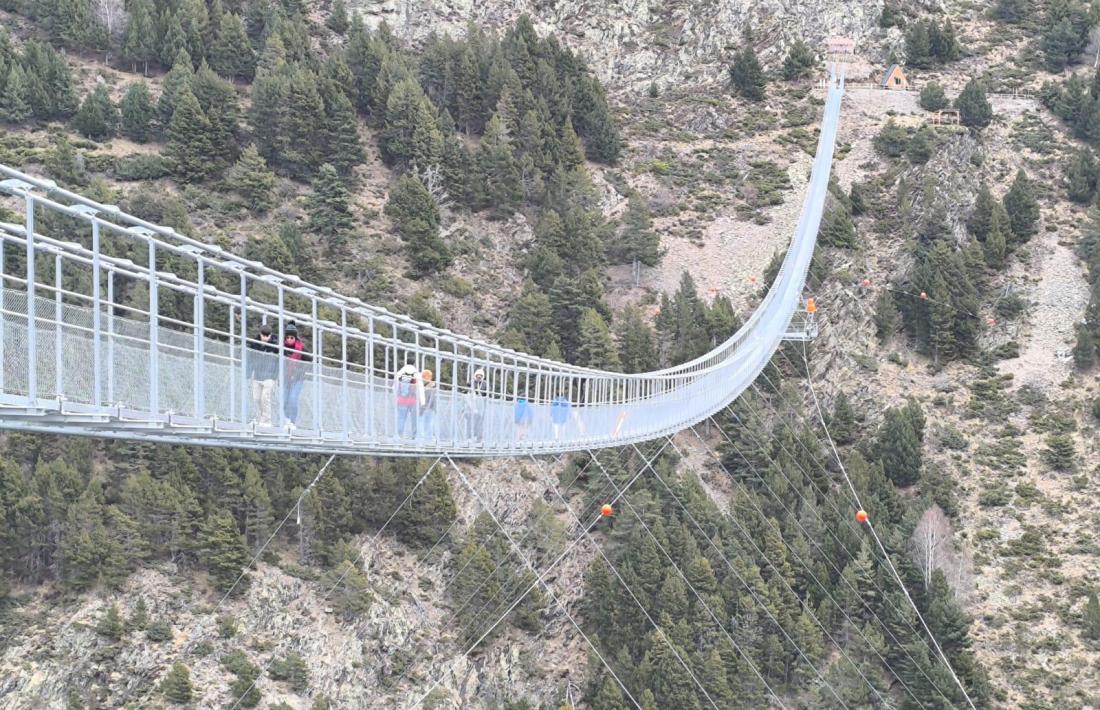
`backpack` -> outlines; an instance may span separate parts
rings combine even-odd
[[[413,398],[413,382],[411,378],[407,376],[403,376],[399,381],[397,391],[400,398],[404,399]]]

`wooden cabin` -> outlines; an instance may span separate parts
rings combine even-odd
[[[880,81],[880,88],[888,90],[908,90],[910,85],[903,69],[900,65],[896,64],[890,67],[883,75]]]

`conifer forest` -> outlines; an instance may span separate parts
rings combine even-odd
[[[362,302],[547,361],[637,376],[700,359],[752,324],[782,269],[808,193],[831,80],[845,79],[827,195],[799,307],[784,339],[753,383],[714,415],[653,441],[508,457],[338,455],[28,432],[13,425],[0,395],[0,708],[484,708],[494,710],[703,710],[707,708],[1039,709],[1100,706],[1100,78],[1100,0],[865,0],[602,3],[330,0],[0,0],[0,165]],[[42,212],[30,226],[18,197],[0,182],[0,234],[31,230],[68,243],[87,239],[78,215]],[[387,393],[416,400],[410,443],[429,431],[431,398],[458,375],[417,371],[413,396],[401,390],[400,365],[387,359]],[[6,312],[34,258],[0,246],[0,310]],[[151,302],[148,279],[112,282],[113,314]],[[371,348],[326,337],[317,357],[365,362]],[[194,317],[193,301],[165,288],[158,316],[178,323]],[[194,263],[167,251],[149,268],[194,279]],[[554,402],[552,436],[581,420]],[[56,267],[65,288],[91,290],[91,278]],[[211,312],[211,328],[233,329],[233,308]],[[15,356],[0,351],[0,392]],[[233,276],[212,274],[212,287],[233,290]],[[522,441],[530,424],[517,406],[514,425]],[[116,256],[145,263],[136,243]]]

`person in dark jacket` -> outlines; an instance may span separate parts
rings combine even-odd
[[[272,402],[278,370],[278,349],[273,341],[272,330],[266,323],[261,326],[256,340],[248,341],[248,375],[251,382],[252,411],[253,421],[263,426],[272,426]]]
[[[434,435],[434,422],[438,391],[434,379],[433,371],[426,369],[421,374],[423,401],[420,406],[420,423],[419,430],[421,435],[427,439],[432,439]]]
[[[287,359],[285,377],[284,415],[290,427],[295,427],[299,412],[298,402],[304,382],[306,371],[306,363],[310,362],[310,357],[305,351],[305,343],[298,335],[297,327],[295,321],[289,321],[285,328],[285,336],[283,344],[284,354]]]

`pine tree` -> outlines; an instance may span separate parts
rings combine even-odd
[[[782,73],[784,79],[791,81],[808,76],[816,63],[816,58],[813,52],[806,43],[798,39],[790,48],[783,64]]]
[[[991,267],[1000,269],[1004,264],[1008,241],[1011,236],[1011,227],[1009,217],[1000,203],[994,203],[989,232],[983,245],[986,263]]]
[[[619,354],[623,371],[629,373],[638,373],[656,370],[659,364],[657,351],[652,330],[642,318],[641,312],[635,307],[626,307],[618,319],[616,335],[619,343]]]
[[[819,241],[822,245],[848,249],[855,248],[858,243],[855,230],[855,226],[850,213],[843,205],[834,203],[827,212],[820,226]]]
[[[192,698],[192,688],[188,666],[181,663],[175,663],[165,677],[160,686],[160,691],[168,701],[174,704],[181,704],[188,703]]]
[[[875,149],[888,157],[900,157],[904,152],[908,142],[908,136],[904,128],[897,123],[893,118],[889,118],[873,141]]]
[[[931,66],[933,57],[929,23],[924,21],[918,21],[911,24],[905,35],[906,63],[909,67],[920,68],[927,68]]]
[[[393,220],[399,235],[408,247],[410,260],[415,270],[421,274],[432,273],[446,268],[451,259],[449,250],[439,237],[440,217],[438,207],[419,178],[413,174],[400,177],[392,190],[383,212]]]
[[[1010,219],[1013,245],[1027,242],[1038,230],[1040,211],[1032,183],[1025,172],[1021,169],[1017,173],[1013,183],[1004,198],[1003,205]]]
[[[185,87],[189,90],[194,77],[194,70],[189,56],[185,51],[181,51],[172,67],[166,76],[162,85],[162,90],[158,102],[157,109],[162,127],[167,128],[174,114],[178,97]]]
[[[210,157],[212,162],[211,171],[219,170],[230,164],[236,159],[238,150],[236,139],[240,109],[236,92],[232,84],[219,77],[204,60],[191,82],[191,88],[204,114],[210,123],[209,139],[212,150]]]
[[[612,677],[608,676],[599,687],[599,691],[589,702],[589,707],[593,710],[628,710],[628,706],[625,701],[618,685]]]
[[[481,192],[481,204],[492,209],[493,216],[500,218],[510,217],[521,201],[519,170],[513,152],[510,138],[499,116],[494,115],[487,126],[477,153],[477,164],[485,180]]]
[[[325,238],[326,249],[333,253],[340,252],[355,224],[355,220],[351,212],[347,187],[333,166],[326,164],[321,166],[313,183],[313,193],[310,198],[308,207],[310,216],[309,229]]]
[[[960,55],[960,48],[955,28],[951,20],[947,19],[942,28],[933,23],[932,27],[935,31],[930,33],[931,49],[933,56],[941,63],[956,61]]]
[[[1073,201],[1082,204],[1089,204],[1095,196],[1097,187],[1097,165],[1090,148],[1085,147],[1077,151],[1073,160],[1066,167],[1066,185],[1068,197]]]
[[[736,53],[730,69],[730,78],[737,93],[743,97],[752,101],[762,101],[765,96],[766,81],[763,71],[753,47],[749,45]]]
[[[318,81],[315,74],[301,65],[290,70],[285,106],[282,110],[278,133],[281,152],[277,159],[296,177],[302,178],[314,173],[315,169],[322,164],[324,151],[324,132],[318,129],[325,126],[324,104],[318,89]],[[273,156],[266,156],[270,161],[274,162]]]
[[[982,183],[973,208],[966,221],[967,230],[980,242],[985,241],[991,229],[992,215],[995,202],[987,184]]]
[[[935,132],[928,126],[921,126],[910,139],[906,149],[906,154],[909,160],[915,164],[923,164],[927,162],[931,156],[935,143]]]
[[[289,81],[286,75],[285,52],[278,37],[273,35],[268,40],[261,64],[252,87],[252,100],[249,112],[249,122],[256,147],[262,156],[269,161],[277,160],[281,155],[284,144],[282,129],[287,110],[287,97],[289,93]]]
[[[144,81],[138,81],[129,85],[120,105],[121,122],[120,127],[123,135],[139,143],[145,143],[153,138],[153,122],[156,116],[156,109],[153,103],[148,87]]]
[[[0,120],[14,124],[25,122],[32,117],[32,109],[28,100],[28,90],[26,74],[19,64],[15,64],[8,72],[6,81],[1,84],[4,91],[0,91]]]
[[[173,163],[173,172],[185,182],[200,182],[209,176],[213,170],[214,149],[210,137],[212,128],[198,101],[189,87],[184,87],[176,99],[176,107],[168,126],[165,154]]]
[[[226,176],[226,182],[229,187],[243,197],[248,208],[255,213],[264,213],[274,205],[274,193],[275,176],[254,144],[250,144],[242,153],[240,158]]]
[[[622,228],[618,247],[623,261],[634,266],[635,284],[639,281],[641,264],[652,267],[658,264],[663,254],[661,249],[659,236],[653,229],[649,207],[641,196],[635,193],[630,196],[622,221]]]
[[[955,101],[955,107],[960,111],[960,119],[963,125],[973,128],[982,129],[991,123],[993,116],[992,108],[986,96],[984,87],[978,79],[971,79],[965,86]]]
[[[249,80],[254,77],[256,69],[256,54],[251,44],[241,17],[235,14],[225,14],[222,19],[209,53],[209,61],[212,68],[220,75],[227,78]]]
[[[1042,49],[1047,66],[1051,71],[1060,72],[1069,64],[1076,60],[1085,47],[1087,40],[1087,33],[1084,37],[1069,17],[1064,17],[1050,23],[1042,34]]]
[[[110,98],[105,85],[100,82],[85,98],[73,120],[74,127],[85,137],[98,141],[102,141],[114,136],[118,126],[118,110]]]
[[[180,62],[181,52],[186,53],[189,64],[194,57],[189,51],[187,37],[181,24],[179,14],[166,8],[161,24],[164,28],[159,51],[160,63],[167,67],[173,68]]]
[[[356,166],[366,160],[359,136],[355,110],[351,102],[333,81],[326,81],[322,88],[322,98],[325,109],[324,138],[325,161],[333,165],[341,174],[347,174]]]
[[[890,291],[882,289],[876,297],[874,319],[877,335],[883,343],[887,342],[896,334],[900,321],[898,310]]]
[[[832,415],[829,420],[830,432],[836,443],[842,445],[847,445],[855,442],[858,429],[856,414],[847,395],[842,392],[836,398]]]
[[[120,615],[117,605],[112,604],[100,619],[96,626],[96,632],[100,635],[112,641],[119,641],[125,632],[125,628]]]
[[[337,34],[346,34],[350,25],[345,0],[334,0],[330,12],[330,14],[325,23],[327,27]]]
[[[513,305],[509,313],[508,330],[517,336],[516,345],[521,351],[544,356],[552,344],[557,342],[553,319],[553,314],[550,301],[546,294],[533,282],[527,282],[520,297]]]
[[[922,452],[919,438],[913,428],[912,421],[903,408],[894,408],[887,410],[885,419],[877,435],[875,451],[877,457],[882,464],[887,476],[898,486],[910,486],[919,479],[922,462]]]
[[[143,75],[148,75],[148,67],[149,61],[156,58],[157,38],[153,14],[154,8],[151,0],[132,0],[129,7],[130,19],[124,38],[122,49],[122,55],[125,60],[131,63],[132,70],[136,71],[138,63],[142,65]]]
[[[586,308],[582,312],[578,327],[578,350],[575,362],[579,365],[598,369],[619,370],[621,366],[618,353],[608,328],[600,314],[594,308]]]
[[[925,85],[922,89],[919,95],[919,105],[924,109],[928,111],[939,111],[948,107],[949,103],[943,88],[941,84],[933,81]]]
[[[1046,439],[1046,449],[1042,452],[1044,461],[1052,468],[1058,471],[1070,471],[1076,466],[1076,450],[1073,438],[1070,434],[1049,434]]]
[[[395,83],[386,103],[384,128],[380,137],[379,145],[383,159],[389,165],[409,166],[414,165],[421,169],[438,164],[442,154],[442,136],[438,129],[429,101],[416,81],[410,78]]]
[[[202,542],[203,558],[215,588],[221,592],[228,592],[249,561],[249,556],[243,539],[231,515],[225,512],[218,512],[210,515],[203,526],[202,533]],[[242,593],[250,581],[247,573],[236,587],[235,593]]]
[[[1084,634],[1085,638],[1095,641],[1100,641],[1100,601],[1095,590],[1089,590],[1088,597],[1084,617]]]
[[[209,18],[205,0],[180,0],[176,14],[180,24],[189,54],[197,62],[201,62],[206,56]]]
[[[594,161],[614,166],[621,152],[622,144],[618,129],[611,114],[604,90],[597,80],[586,75],[581,76],[574,99],[574,116],[578,122],[575,126],[585,145],[587,157]]]

